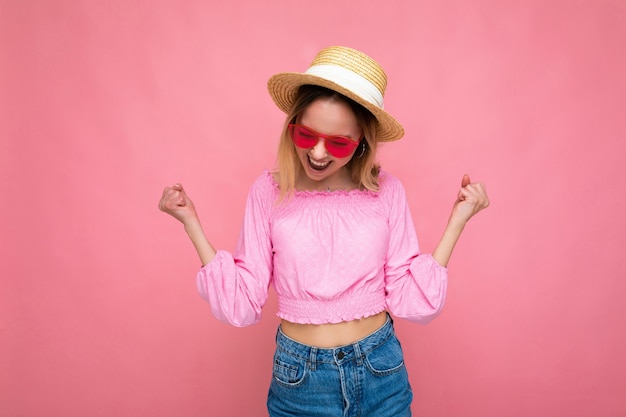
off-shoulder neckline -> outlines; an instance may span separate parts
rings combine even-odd
[[[346,196],[363,195],[378,196],[380,193],[367,189],[362,189],[356,188],[349,190],[334,190],[330,191],[316,190],[294,190],[294,196],[302,196],[306,197],[311,196]],[[265,169],[265,174],[272,187],[277,191],[279,190],[279,186],[274,177],[273,172],[268,169]],[[384,172],[382,170],[379,174],[379,181],[384,180],[385,176]]]

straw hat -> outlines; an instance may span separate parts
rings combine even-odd
[[[363,53],[350,48],[339,46],[331,46],[319,52],[308,69],[303,73],[294,73],[290,72],[274,74],[268,81],[268,91],[277,106],[286,113],[290,111],[299,87],[303,85],[313,85],[325,87],[335,91],[355,101],[370,111],[378,121],[377,141],[392,141],[400,139],[404,134],[404,130],[400,123],[383,109],[383,99],[387,83],[387,77],[381,66],[371,58]]]

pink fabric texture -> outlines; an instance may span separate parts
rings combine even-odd
[[[277,203],[278,188],[270,172],[266,170],[250,188],[240,237],[233,253],[220,250],[214,259],[200,270],[197,276],[199,294],[211,305],[212,312],[218,319],[236,326],[246,326],[258,322],[271,284],[275,288],[278,298],[278,317],[292,322],[314,324],[335,323],[363,318],[387,310],[395,316],[424,324],[439,314],[444,304],[447,287],[447,269],[439,264],[429,254],[420,254],[418,242],[403,186],[398,179],[386,172],[380,173],[380,192],[358,190],[325,192],[313,191],[296,192],[292,198]]]

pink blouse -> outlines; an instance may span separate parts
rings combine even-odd
[[[269,286],[274,285],[278,300],[278,316],[290,322],[314,324],[335,323],[363,318],[387,310],[395,316],[422,323],[428,322],[440,312],[445,300],[447,285],[447,269],[436,262],[431,255],[419,253],[418,241],[403,187],[399,180],[384,171],[379,177],[380,192],[364,190],[323,192],[317,191],[301,191],[277,204],[278,186],[267,169],[250,188],[240,236],[233,254],[222,250],[197,274],[197,286],[202,297],[209,302],[213,313],[218,319],[236,326],[246,326],[259,322],[261,310],[267,299]]]

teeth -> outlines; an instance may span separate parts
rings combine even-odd
[[[331,161],[323,162],[319,162],[314,160],[310,158],[309,157],[310,164],[320,168],[327,166],[330,162]]]

